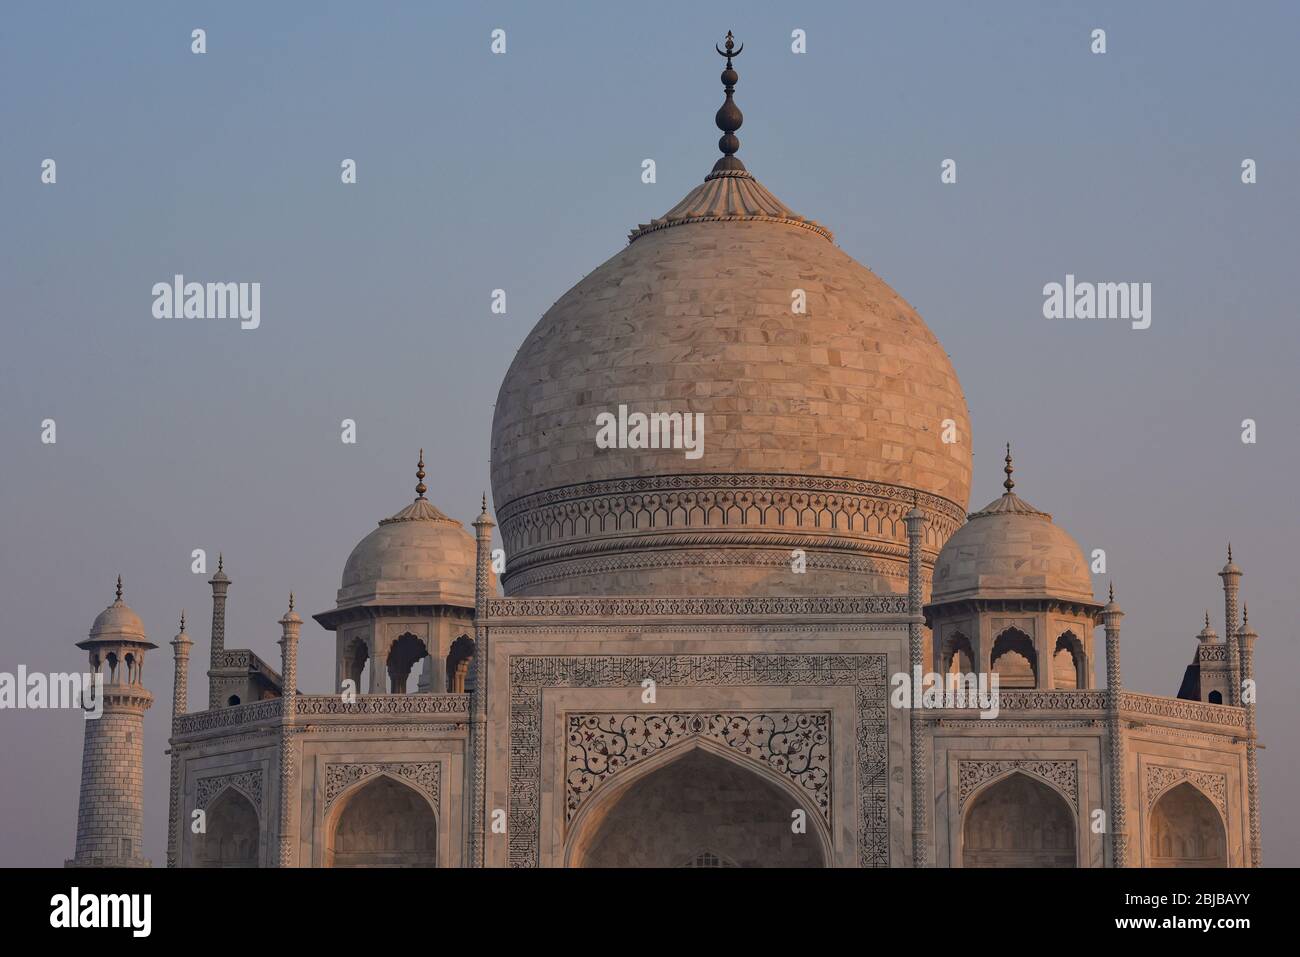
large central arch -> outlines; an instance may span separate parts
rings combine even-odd
[[[820,867],[830,865],[830,847],[819,816],[787,783],[703,740],[677,746],[606,784],[576,818],[567,846],[566,865],[576,867]],[[803,819],[803,833],[796,833],[795,820]]]
[[[371,778],[343,797],[331,816],[324,861],[326,867],[437,867],[437,822],[435,814],[427,799],[413,788],[386,774],[380,774]]]
[[[1022,772],[1016,771],[986,786],[970,803],[963,826],[962,867],[1005,867],[1068,868],[1077,866],[1076,823],[1071,807],[1062,795],[1046,783]]]

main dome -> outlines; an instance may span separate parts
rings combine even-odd
[[[906,592],[906,514],[915,501],[927,516],[926,565],[965,516],[971,473],[969,417],[960,384],[944,349],[916,312],[881,279],[835,246],[827,229],[792,212],[727,154],[707,179],[663,217],[632,231],[629,244],[561,297],[524,340],[500,388],[493,423],[491,483],[508,559],[502,581],[508,595],[661,594],[829,594]],[[635,413],[678,413],[703,423],[702,455],[677,448],[639,447],[631,432],[615,448],[597,446],[598,415],[623,420]]]

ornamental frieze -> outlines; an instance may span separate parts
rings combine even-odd
[[[299,716],[334,715],[402,715],[469,714],[469,694],[358,694],[353,701],[345,701],[341,695],[299,695],[294,713]]]
[[[811,616],[908,615],[908,596],[874,595],[869,596],[819,597],[686,598],[682,597],[625,598],[617,597],[535,598],[488,599],[488,618],[597,617],[607,619],[666,616],[677,617],[700,616],[730,617],[739,615],[760,616]]]
[[[829,824],[831,815],[830,712],[825,711],[773,712],[572,713],[566,716],[566,824],[598,787],[619,772],[684,741],[699,737],[719,743],[779,774],[801,791]]]
[[[240,792],[249,800],[260,815],[262,811],[263,775],[260,768],[238,772],[199,778],[196,789],[196,808],[205,810],[217,796],[228,787]]]
[[[1215,804],[1222,815],[1227,818],[1227,775],[1222,773],[1159,765],[1145,765],[1145,793],[1147,810],[1151,809],[1158,797],[1170,788],[1185,781],[1194,785]]]
[[[342,793],[358,782],[382,774],[387,774],[411,785],[428,797],[434,807],[439,807],[441,776],[441,764],[437,762],[393,762],[389,763],[330,763],[325,766],[325,808],[327,812]]]
[[[1077,813],[1079,806],[1078,783],[1078,763],[1074,760],[993,759],[989,760],[959,760],[958,765],[958,808],[963,807],[970,796],[988,781],[1013,771],[1021,771],[1049,782],[1067,796]]]

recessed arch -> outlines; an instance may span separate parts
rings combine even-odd
[[[451,644],[446,661],[447,690],[452,693],[464,693],[471,689],[468,683],[470,668],[475,649],[475,641],[467,635],[460,635]]]
[[[1067,630],[1058,637],[1055,643],[1052,663],[1054,688],[1065,690],[1087,687],[1086,672],[1086,659],[1082,643],[1073,631]]]
[[[202,868],[249,868],[259,866],[260,824],[256,809],[249,797],[233,785],[227,785],[204,809],[205,832],[195,836],[195,866]]]
[[[1192,782],[1184,780],[1168,788],[1156,797],[1148,817],[1148,865],[1154,867],[1227,867],[1226,830],[1222,816],[1215,804]]]
[[[681,867],[707,853],[741,867],[821,867],[833,864],[831,842],[823,818],[794,786],[763,765],[706,739],[696,738],[679,743],[617,774],[598,788],[572,820],[563,860],[570,867]],[[797,834],[792,827],[795,811],[800,811],[807,830]]]
[[[324,867],[437,867],[437,810],[425,794],[393,775],[381,771],[357,782],[339,795],[327,818]]]
[[[1013,627],[1005,630],[996,637],[991,650],[990,665],[993,672],[999,674],[999,684],[1002,689],[1034,689],[1038,682],[1038,667],[1037,654],[1032,640],[1025,632]]]
[[[387,654],[387,665],[390,693],[403,694],[410,692],[410,683],[416,664],[428,655],[428,650],[424,641],[414,634],[407,632],[397,637],[392,643]]]
[[[975,672],[975,656],[970,638],[960,631],[956,631],[949,634],[942,642],[940,662],[940,671],[945,674],[953,673],[970,674]]]
[[[1058,789],[1042,778],[1014,769],[988,782],[968,799],[962,825],[962,866],[998,868],[1012,867],[1069,868],[1077,866],[1077,821],[1070,802]]]

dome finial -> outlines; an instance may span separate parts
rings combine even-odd
[[[224,571],[224,561],[223,554],[219,551],[219,556],[218,571]]]
[[[1208,629],[1210,626],[1210,618],[1209,613],[1207,608],[1204,615],[1205,628]]]
[[[1230,541],[1227,548],[1228,560],[1228,564],[1232,564],[1233,557],[1232,554],[1232,547]]]
[[[746,167],[734,154],[738,151],[740,143],[734,132],[743,124],[743,115],[733,99],[738,74],[733,68],[732,59],[743,51],[743,44],[736,46],[732,32],[728,31],[725,41],[725,49],[714,46],[719,55],[726,57],[726,63],[720,79],[724,86],[725,100],[715,116],[716,125],[724,134],[719,140],[719,148],[723,155],[715,164],[712,170],[714,174],[726,172],[745,173]]]
[[[179,631],[184,634],[186,623],[186,613],[184,609],[182,609],[180,617]]]
[[[1113,580],[1109,585],[1109,601],[1113,603],[1114,601],[1114,591]]]
[[[1003,484],[1007,494],[1011,494],[1015,484],[1012,478],[1013,469],[1011,452],[1011,448],[1008,441],[1006,448],[1006,453],[1004,471],[1007,476]]]
[[[295,599],[294,592],[290,590],[289,597],[289,611],[292,612],[295,606]]]
[[[419,459],[417,467],[417,477],[418,483],[416,487],[417,495],[417,499],[424,499],[427,488],[423,481],[426,475],[424,470],[423,453],[422,447],[419,453]]]
[[[123,585],[120,573],[117,577],[116,586],[116,601],[120,603],[123,599]]]

